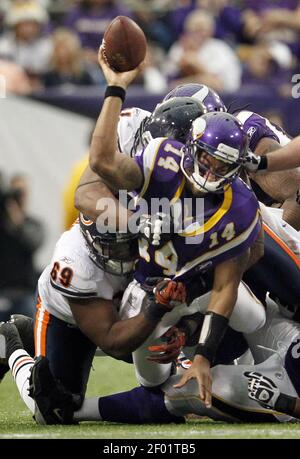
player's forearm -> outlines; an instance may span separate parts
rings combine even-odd
[[[128,220],[132,214],[132,213],[123,207],[106,185],[99,179],[100,182],[83,185],[77,188],[75,195],[75,207],[86,216],[93,221],[97,221],[104,224],[111,221],[116,225],[116,229],[128,227]]]
[[[105,342],[100,345],[101,348],[108,354],[115,358],[121,358],[123,355],[131,353],[137,349],[147,338],[153,331],[157,325],[157,322],[147,320],[142,312],[141,314],[133,318],[119,321],[114,323],[106,337]]]
[[[107,175],[111,176],[111,170],[115,168],[115,160],[118,149],[117,140],[117,127],[119,114],[122,106],[122,100],[118,97],[107,97],[104,101],[99,118],[98,118],[94,132],[92,137],[89,160],[91,169],[100,176],[105,178]]]
[[[284,203],[282,207],[283,209],[283,220],[293,227],[296,231],[300,231],[300,204],[296,201],[296,197],[295,195],[289,199],[287,199]]]
[[[227,318],[229,318],[232,312],[237,299],[237,287],[230,285],[217,291],[212,290],[211,298],[206,312],[213,312],[217,314],[221,315]]]
[[[277,171],[291,169],[298,167],[300,167],[300,136],[298,136],[285,146],[278,150],[271,153],[267,154],[267,170],[271,172],[273,171]]]

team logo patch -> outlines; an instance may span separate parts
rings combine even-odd
[[[206,127],[206,122],[203,118],[199,117],[200,118],[195,119],[192,125],[192,134],[193,140],[199,139],[204,134]]]
[[[255,127],[250,127],[247,132],[248,137],[251,139],[255,132],[256,132],[257,128]]]
[[[71,264],[74,263],[74,260],[68,257],[65,256],[59,259],[59,260],[67,264]]]

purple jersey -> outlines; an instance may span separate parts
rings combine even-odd
[[[249,147],[254,153],[261,139],[265,138],[269,138],[274,140],[283,146],[290,142],[291,138],[283,129],[273,124],[266,118],[256,113],[249,111],[243,110],[235,114],[235,115],[243,125],[244,129],[247,133],[249,138]],[[269,206],[276,202],[273,198],[263,191],[262,189],[255,181],[251,180],[251,184],[256,195],[260,201]]]
[[[272,123],[266,118],[254,112],[243,110],[235,114],[236,118],[243,124],[244,129],[247,133],[249,138],[249,145],[250,149],[254,152],[259,142],[262,138],[270,138],[278,142],[280,146],[284,146],[290,142],[291,138],[284,130],[284,129]]]
[[[205,270],[240,254],[252,245],[261,230],[261,221],[257,199],[252,191],[241,179],[236,179],[223,194],[205,194],[205,199],[195,197],[186,185],[186,180],[180,168],[181,151],[182,144],[173,140],[159,138],[151,141],[145,150],[135,158],[144,175],[144,184],[139,193],[139,197],[144,199],[148,205],[149,213],[155,213],[151,207],[154,198],[167,198],[171,205],[180,202],[183,209],[187,207],[185,199],[189,198],[189,213],[185,215],[186,224],[183,225],[183,230],[173,235],[172,240],[159,249],[149,245],[147,241],[141,240],[140,249],[140,260],[137,267],[135,276],[138,281],[143,284],[146,278],[155,276],[183,278],[191,277],[201,270]],[[198,205],[200,199],[202,204]]]
[[[256,113],[249,111],[243,110],[235,114],[236,118],[242,123],[245,131],[246,131],[249,138],[249,145],[250,149],[254,152],[259,142],[262,138],[271,138],[279,143],[279,139],[275,132],[271,129],[270,122],[268,127],[267,123],[267,119],[261,116]]]

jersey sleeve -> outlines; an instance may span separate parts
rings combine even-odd
[[[256,113],[248,111],[242,111],[235,116],[242,122],[244,129],[247,133],[249,140],[249,145],[250,149],[254,152],[260,140],[264,138],[268,138],[276,140],[279,144],[280,140],[276,133],[270,127],[267,119],[263,117]]]
[[[142,187],[139,191],[139,197],[145,197],[159,198],[162,196],[171,198],[172,190],[177,189],[178,185],[182,180],[182,175],[180,172],[180,165],[182,144],[179,142],[165,138],[156,138],[150,142],[146,148],[135,156],[135,160],[141,170],[144,179]]]
[[[118,134],[118,138],[119,148],[121,152],[129,156],[131,155],[131,151],[133,146],[136,133],[140,126],[143,120],[147,117],[151,115],[151,113],[145,110],[139,108],[133,107],[134,108],[124,109],[120,114],[117,130]]]

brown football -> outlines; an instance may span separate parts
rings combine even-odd
[[[110,23],[105,32],[104,37],[104,53],[107,61],[110,67],[119,72],[124,72],[135,69],[145,58],[147,45],[146,37],[140,27],[131,19],[125,16],[118,16]]]

